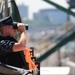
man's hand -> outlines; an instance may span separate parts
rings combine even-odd
[[[21,51],[25,49],[28,42],[28,38],[27,34],[25,30],[27,30],[25,28],[25,24],[21,23],[19,23],[18,22],[17,27],[18,32],[22,33],[20,35],[20,37],[17,44],[16,42],[13,47],[13,51],[16,52]]]
[[[25,29],[25,24],[21,23],[19,23],[17,25],[19,33],[20,32],[22,32],[27,29]]]

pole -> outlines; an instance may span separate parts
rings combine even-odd
[[[8,0],[5,0],[5,5],[4,16],[5,17],[9,16],[8,5]]]

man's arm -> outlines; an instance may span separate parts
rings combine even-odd
[[[17,44],[16,42],[13,46],[13,51],[15,52],[23,50],[26,48],[26,45],[28,41],[28,37],[26,32],[25,25],[22,23],[20,23],[16,26],[18,26],[18,30],[21,34],[20,33],[20,38]]]

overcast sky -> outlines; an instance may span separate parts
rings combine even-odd
[[[55,7],[47,3],[42,0],[15,0],[17,4],[18,5],[23,4],[28,6],[29,10],[29,17],[31,18],[33,13],[36,12],[37,12],[41,9],[51,8],[55,8]],[[61,5],[61,6],[68,7],[67,0],[50,0],[52,1]]]

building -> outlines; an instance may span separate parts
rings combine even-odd
[[[51,24],[55,25],[59,25],[65,23],[68,19],[68,14],[67,14],[64,12],[57,9],[43,9],[39,11],[40,12],[33,15],[34,17],[34,19],[42,19],[50,21]]]
[[[28,18],[28,6],[24,5],[18,5],[18,8],[22,19],[25,18],[29,19]]]

